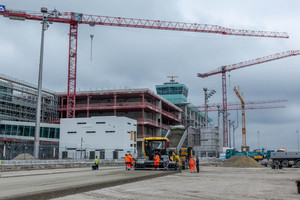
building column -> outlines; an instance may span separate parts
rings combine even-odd
[[[114,106],[113,104],[114,112],[114,116],[116,116],[116,110],[117,100],[117,96],[118,95],[114,94]]]
[[[145,105],[144,106],[145,101],[144,100],[145,96],[144,98],[144,93],[142,93],[142,137],[144,138],[145,137],[144,132],[144,107]]]
[[[64,98],[62,96],[61,101],[61,107],[63,110],[63,102]],[[63,111],[61,111],[61,118],[63,118]]]
[[[90,104],[90,97],[91,96],[87,95],[87,118],[89,118],[89,114]]]
[[[193,118],[194,122],[194,129],[196,126],[196,112],[194,112],[193,116],[194,114],[194,120]]]
[[[152,123],[153,121],[156,125],[155,118],[155,111],[152,111]],[[155,137],[155,130],[154,129],[156,128],[152,127],[152,137]],[[155,107],[156,107],[155,103],[155,99],[153,97],[152,100],[152,106]]]
[[[156,128],[156,136],[161,136],[162,132],[162,102],[160,99],[157,103],[157,107],[160,111],[156,114],[156,120],[155,118],[156,124],[157,122],[160,128]]]
[[[189,116],[190,118],[189,123],[189,127],[191,125],[192,115],[192,109],[189,110]]]

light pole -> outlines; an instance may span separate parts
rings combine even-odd
[[[218,129],[220,129],[220,114],[221,110],[220,112],[220,106],[219,105],[217,106],[218,110]]]
[[[237,119],[237,124],[235,127],[233,124],[233,147],[235,147],[235,130],[239,127],[238,114],[238,109],[237,111],[237,115],[236,113]]]
[[[80,159],[82,159],[82,153],[83,149],[82,151],[83,147],[83,143],[84,141],[82,136],[81,139],[81,146],[80,153],[81,151]]]
[[[231,120],[228,120],[229,125],[228,136],[228,143],[229,143],[228,147],[231,148],[231,134],[230,130],[231,124]]]
[[[230,129],[231,125],[234,130],[234,125],[235,121],[229,120],[228,119],[229,125],[229,146],[230,148],[235,146],[233,145],[232,147],[231,144],[231,127]],[[233,139],[234,142],[234,132],[232,137]]]
[[[257,131],[258,137],[258,149],[260,149],[259,137],[259,133],[261,132]]]
[[[56,10],[54,10],[50,13],[49,14],[47,8],[43,7],[42,6],[41,11],[43,14],[43,19],[41,23],[42,25],[41,41],[40,54],[39,70],[38,85],[37,105],[36,110],[36,115],[35,130],[34,149],[34,157],[38,159],[39,155],[39,148],[40,128],[41,108],[42,84],[42,80],[43,64],[44,44],[44,34],[45,30],[47,30],[49,26],[48,20],[50,20],[48,18],[52,16],[58,17],[61,14]]]
[[[299,130],[296,130],[297,135],[297,139],[298,151],[299,153]]]
[[[205,127],[209,126],[208,125],[207,119],[208,117],[208,107],[207,102],[208,104],[208,99],[214,94],[217,92],[215,90],[208,90],[207,88],[203,88],[205,100]],[[208,94],[206,93],[209,91],[210,91]]]

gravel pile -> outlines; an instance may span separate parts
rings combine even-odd
[[[228,159],[224,161],[223,167],[232,167],[249,168],[257,168],[262,167],[261,164],[256,161],[252,158],[245,155],[246,156],[235,156],[231,157]]]
[[[24,156],[24,154],[20,154],[13,159],[14,160],[35,160],[35,158],[30,154],[26,153]]]

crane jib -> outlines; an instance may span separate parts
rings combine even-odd
[[[209,33],[236,36],[250,37],[283,38],[290,38],[286,32],[260,31],[240,29],[232,29],[216,25],[203,24],[193,23],[177,22],[157,20],[142,19],[118,17],[114,17],[94,15],[90,15],[73,12],[65,12],[61,13],[54,10],[51,12],[47,13],[49,21],[57,23],[65,23],[70,25],[69,44],[69,63],[68,70],[70,73],[68,76],[68,88],[67,95],[68,93],[67,102],[71,103],[67,108],[66,116],[75,116],[76,83],[77,55],[78,24],[91,24],[91,22],[96,25],[117,26],[127,28],[138,28],[160,30],[181,31],[188,32]],[[0,15],[16,20],[25,20],[43,21],[43,12],[34,12],[11,10],[6,9],[5,5],[0,5]],[[212,73],[200,74],[200,77],[207,77],[219,73],[226,74],[226,69],[224,72],[217,70]],[[54,11],[60,14],[59,16],[53,15]],[[222,93],[226,95],[226,90]]]

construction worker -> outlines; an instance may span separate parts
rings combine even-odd
[[[163,155],[162,158],[164,166],[164,171],[168,171],[169,160],[169,156],[167,155]]]
[[[191,173],[196,173],[195,170],[195,160],[193,155],[189,160],[190,167]]]
[[[156,170],[154,169],[159,170],[159,164],[160,158],[157,152],[155,157],[154,158],[155,163],[154,161],[154,166],[153,170]]]
[[[99,166],[98,163],[99,165],[98,157],[96,156],[94,161],[95,163],[95,170],[98,170]]]
[[[196,157],[196,165],[197,173],[199,173],[199,159],[200,158]]]
[[[131,159],[129,155],[127,154],[125,154],[125,158],[126,170],[128,170],[129,172],[131,165]]]
[[[129,156],[130,154],[131,163],[131,167],[129,168],[132,168],[134,164],[134,159],[132,155],[130,153]]]

